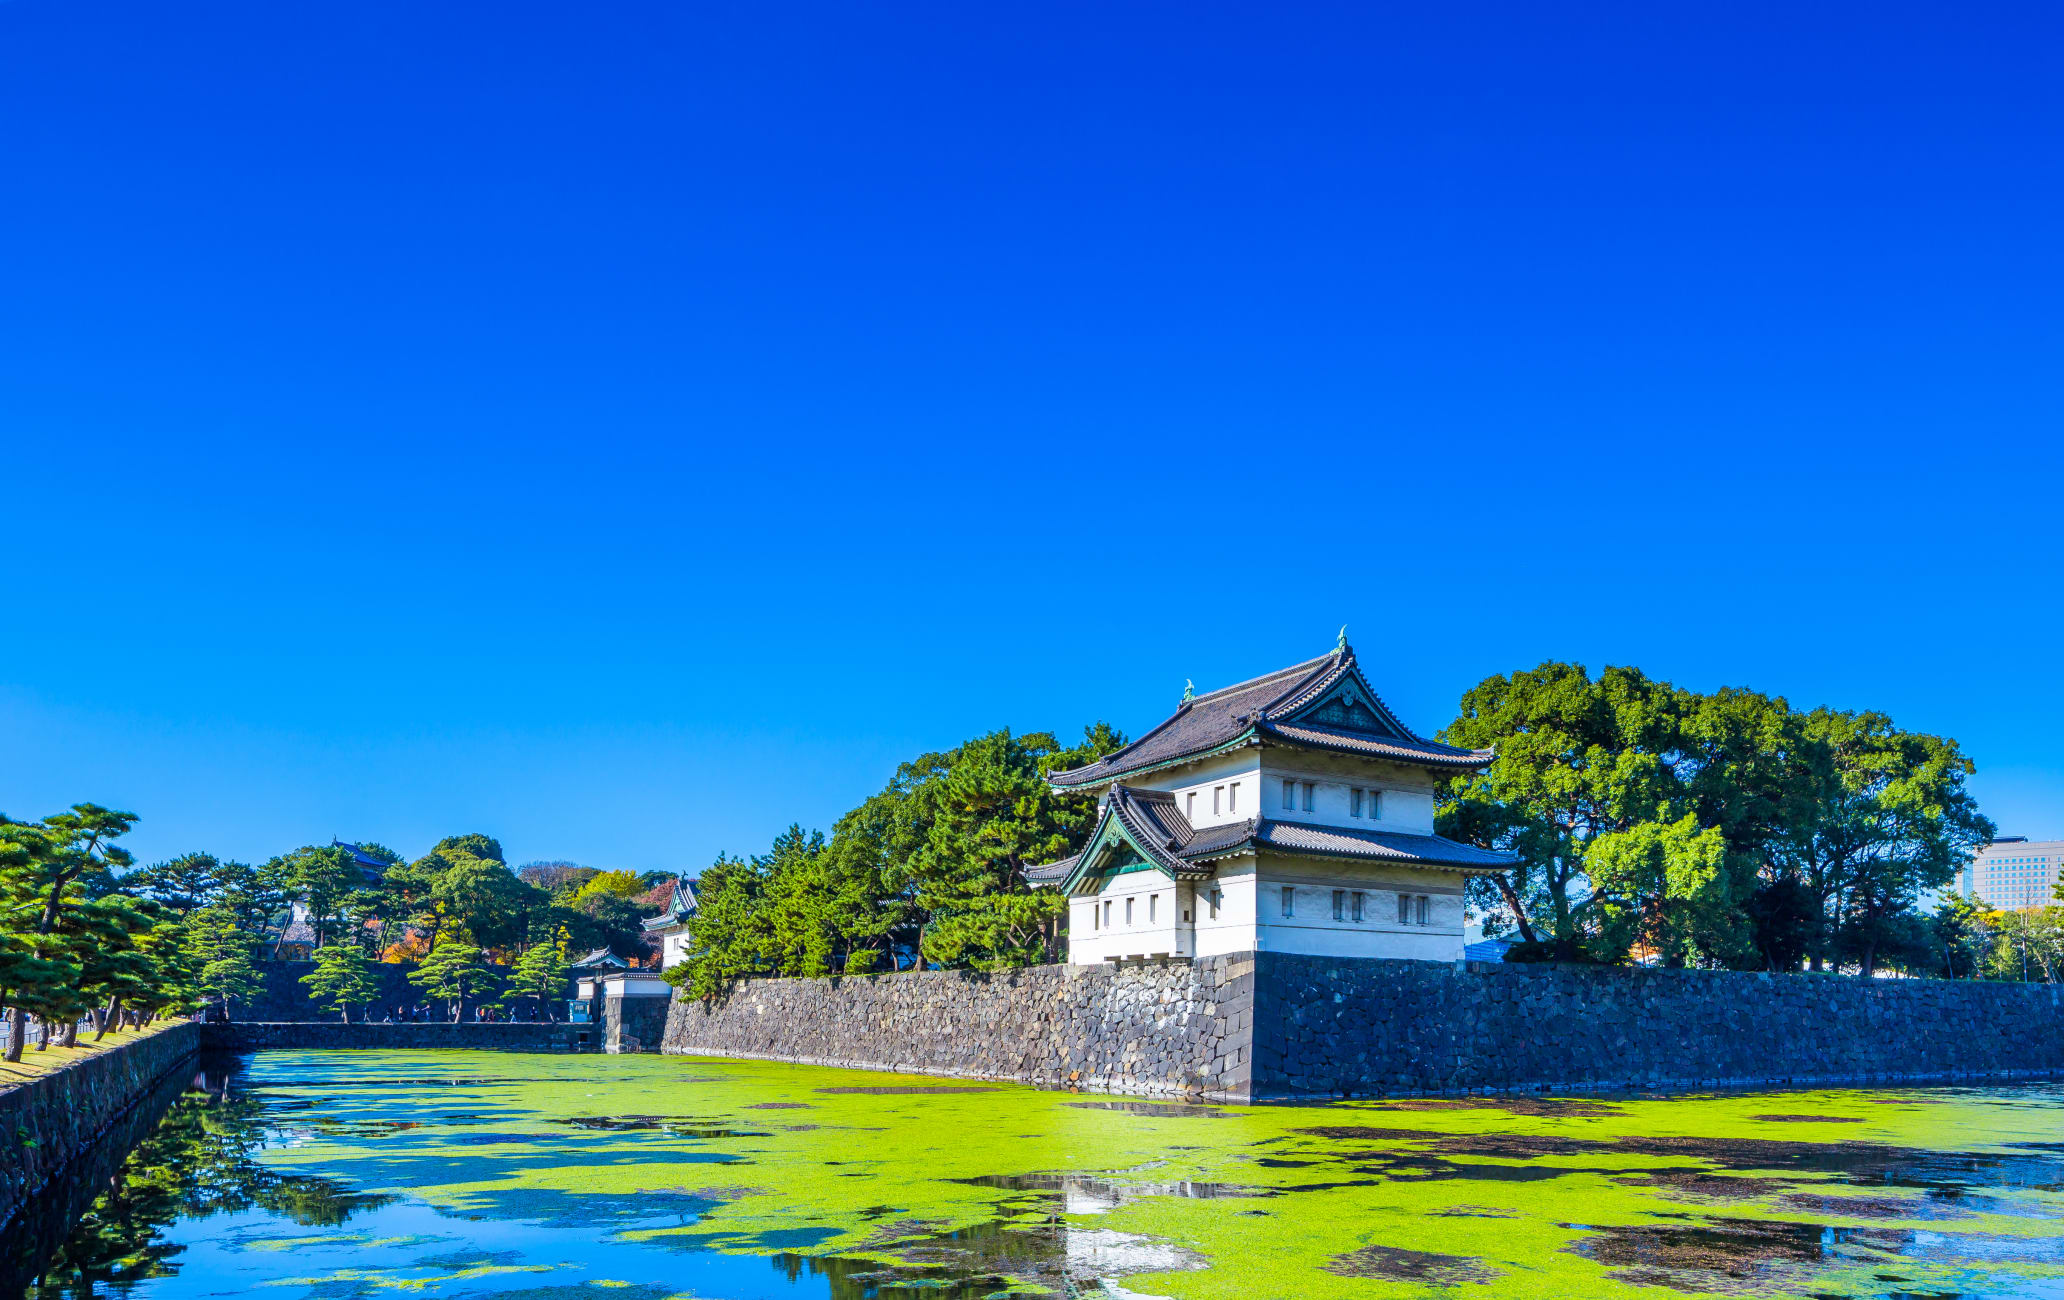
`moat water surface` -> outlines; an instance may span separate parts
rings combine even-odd
[[[209,1065],[116,1169],[111,1158],[81,1191],[90,1208],[44,1263],[30,1297],[513,1297],[626,1300],[951,1300],[1044,1294],[1218,1300],[1276,1297],[1569,1297],[1695,1294],[2064,1300],[2064,1086],[1824,1091],[1679,1098],[1401,1101],[1248,1108],[1174,1105],[965,1082],[751,1062],[649,1057],[547,1057],[445,1052],[271,1052]]]

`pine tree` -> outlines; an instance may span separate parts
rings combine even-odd
[[[309,988],[318,1005],[339,1011],[345,1023],[350,1023],[349,1006],[368,1004],[379,991],[379,984],[372,971],[372,965],[356,946],[346,943],[331,943],[318,948],[315,953],[316,970],[299,978]]]
[[[552,1020],[551,1005],[563,996],[568,970],[566,958],[565,933],[563,929],[550,940],[533,944],[517,961],[512,972],[511,995],[535,997],[544,1020]]]
[[[236,913],[227,905],[213,905],[195,913],[188,923],[188,958],[196,969],[195,986],[203,996],[219,1005],[227,1018],[233,1001],[250,999],[263,985],[254,964],[255,938],[238,925]]]
[[[465,998],[479,989],[491,974],[481,960],[482,950],[470,940],[452,936],[444,939],[407,978],[424,991],[426,996],[451,1002],[454,1023],[461,1018]]]

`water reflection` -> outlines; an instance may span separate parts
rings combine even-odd
[[[26,1275],[19,1283],[31,1300],[83,1297],[178,1272],[182,1246],[165,1240],[161,1230],[175,1222],[258,1209],[301,1226],[341,1226],[356,1212],[383,1204],[394,1198],[353,1192],[326,1178],[280,1173],[256,1159],[268,1136],[267,1105],[255,1096],[231,1091],[233,1059],[204,1060],[189,1080],[182,1078],[137,1109],[145,1119],[141,1133],[117,1164],[108,1158],[121,1144],[104,1141],[101,1163],[88,1157],[43,1198],[53,1204],[74,1205],[106,1182],[43,1261],[18,1260]]]

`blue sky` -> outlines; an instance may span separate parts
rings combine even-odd
[[[2057,433],[2064,425],[2064,32],[2047,6],[1452,6],[151,4],[0,2],[0,410],[8,635],[0,641],[0,811],[28,817],[86,798],[137,811],[143,860],[199,847],[252,860],[334,834],[416,852],[450,832],[496,833],[511,856],[669,869],[761,847],[789,821],[825,827],[911,755],[993,727],[1144,730],[1179,697],[1324,651],[1343,622],[1384,693],[1422,730],[1439,728],[1473,681],[1551,658],[1634,665],[1692,688],[1742,684],[1958,737],[1981,766],[1975,788],[2005,832],[2064,836]]]

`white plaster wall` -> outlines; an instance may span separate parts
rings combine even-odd
[[[1460,872],[1405,870],[1264,854],[1258,864],[1256,879],[1256,941],[1260,950],[1305,954],[1456,961],[1461,957],[1464,922],[1462,888],[1465,878]],[[1351,899],[1343,920],[1332,919],[1332,894],[1335,889],[1365,893],[1364,920],[1352,921]],[[1396,897],[1400,892],[1414,899],[1411,922],[1398,923]],[[1281,915],[1281,893],[1286,886],[1295,890],[1293,917]],[[1417,924],[1417,897],[1429,898],[1428,924]]]
[[[1075,964],[1096,964],[1108,959],[1161,956],[1192,956],[1191,927],[1180,920],[1184,911],[1195,906],[1190,885],[1176,882],[1158,869],[1120,874],[1105,880],[1102,893],[1071,898],[1069,920],[1069,961]],[[1111,924],[1102,925],[1100,909],[1105,902],[1110,902]],[[1132,921],[1126,921],[1126,901],[1132,901]]]
[[[670,968],[685,960],[689,950],[689,935],[685,929],[665,934],[662,939],[661,952],[662,969]]]
[[[1216,878],[1195,885],[1197,904],[1194,939],[1194,955],[1200,957],[1254,951],[1256,934],[1256,890],[1255,861],[1252,854],[1218,863]],[[1215,920],[1210,916],[1209,895],[1214,888],[1220,893],[1219,915]]]
[[[1260,750],[1244,749],[1201,762],[1150,774],[1125,783],[1141,789],[1165,790],[1174,794],[1177,805],[1196,827],[1203,827],[1238,821],[1260,815]],[[1214,813],[1214,793],[1218,796]]]
[[[1419,834],[1433,834],[1435,803],[1430,777],[1405,765],[1271,748],[1264,753],[1259,772],[1262,791],[1261,814],[1275,820]],[[1366,803],[1363,817],[1351,816],[1352,788],[1381,791],[1380,817],[1368,817]],[[1307,813],[1302,806],[1302,783],[1309,781],[1315,785],[1313,810]],[[1286,808],[1283,783],[1287,779],[1298,783],[1296,805]]]

